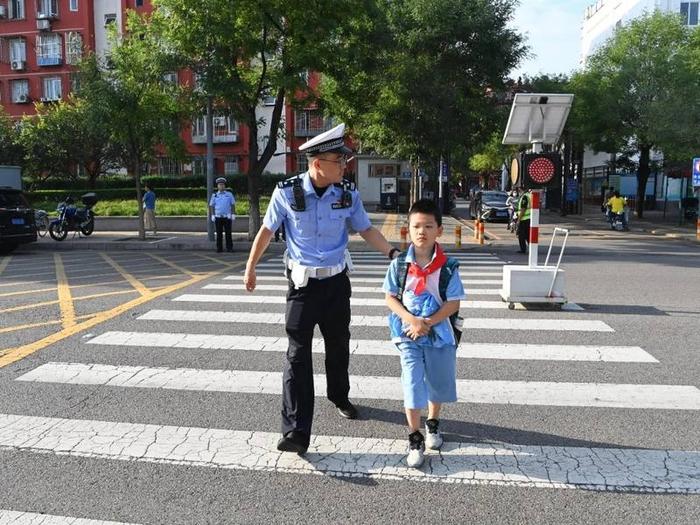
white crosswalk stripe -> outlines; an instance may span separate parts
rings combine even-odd
[[[108,521],[78,518],[63,516],[33,513],[35,512],[22,512],[0,509],[0,525],[135,525],[122,522]]]
[[[427,451],[425,468],[407,468],[404,429],[397,429],[397,440],[373,436],[313,435],[306,456],[277,452],[278,428],[255,428],[255,423],[240,428],[202,428],[160,419],[156,424],[133,423],[128,418],[91,416],[96,419],[52,417],[54,412],[47,414],[0,413],[0,449],[123,462],[135,470],[146,464],[312,475],[365,477],[380,480],[608,491],[700,494],[700,451],[626,446],[554,446],[464,441],[446,442],[440,452]],[[144,397],[193,396],[192,392],[235,399],[248,396],[281,396],[282,370],[252,370],[253,363],[287,351],[284,307],[288,281],[282,274],[282,258],[276,257],[258,265],[256,293],[246,293],[240,271],[201,284],[150,309],[142,310],[127,330],[104,331],[81,339],[85,357],[60,358],[24,369],[13,379],[25,388],[77,389],[107,389]],[[512,312],[496,297],[473,300],[474,295],[499,296],[503,261],[489,253],[459,253],[461,279],[469,299],[461,302],[466,337],[458,347],[460,377],[457,384],[459,410],[478,404],[483,409],[506,411],[513,405],[538,413],[554,409],[573,413],[595,411],[603,425],[619,411],[673,411],[687,415],[700,410],[700,389],[692,384],[668,384],[661,378],[637,385],[623,375],[607,376],[601,371],[636,366],[654,372],[662,369],[662,353],[637,346],[617,346],[616,321],[609,324],[571,303],[568,312]],[[351,339],[350,350],[363,375],[352,375],[350,397],[369,407],[391,405],[401,411],[403,394],[400,378],[387,372],[388,359],[398,360],[398,349],[390,341],[382,285],[389,262],[384,255],[369,251],[352,253],[356,271],[350,277],[354,295],[351,326],[366,332]],[[83,525],[116,523],[0,509],[0,523],[73,523]],[[483,375],[485,366],[534,370],[513,380],[505,375]],[[584,382],[575,374],[546,377],[556,367],[588,367]],[[316,397],[326,396],[326,376],[314,375]],[[590,338],[589,344],[553,344],[575,337]],[[312,351],[319,355],[325,351],[323,339],[314,338]],[[183,364],[183,350],[191,351],[192,363]],[[109,365],[89,354],[110,355]],[[115,356],[128,356],[129,364],[120,364]],[[546,336],[544,345],[529,336]],[[205,364],[216,353],[217,365]]]
[[[458,402],[464,403],[631,408],[679,410],[700,410],[700,389],[690,385],[652,385],[511,381],[457,380]],[[105,385],[114,387],[163,389],[265,394],[282,394],[282,374],[278,372],[262,372],[243,370],[225,370],[179,369],[93,364],[49,362],[19,377],[18,381],[91,385]],[[351,390],[355,399],[403,400],[403,393],[399,377],[363,376],[350,376]],[[326,381],[324,375],[315,375],[315,395],[324,398]]]
[[[594,320],[562,319],[525,319],[503,318],[464,318],[464,330],[496,330],[553,331],[614,332],[612,328],[602,321]],[[153,309],[137,318],[143,320],[189,322],[238,323],[254,323],[280,325],[284,325],[284,313],[260,313],[248,312],[192,310],[169,310]],[[353,315],[350,326],[357,327],[387,327],[387,316]]]
[[[640,347],[630,346],[616,346],[557,345],[466,343],[460,343],[457,354],[458,358],[517,360],[586,361],[615,362],[659,363],[656,359]],[[243,336],[161,332],[136,332],[110,331],[88,340],[87,344],[138,347],[151,347],[209,349],[221,349],[253,351],[286,352],[288,345],[287,337]],[[354,355],[397,355],[397,347],[389,341],[352,339],[350,343],[350,353]],[[312,350],[317,353],[323,353],[324,344],[322,339],[314,339]]]
[[[277,433],[267,432],[139,424],[91,420],[80,420],[0,414],[0,447],[11,447],[22,451],[51,452],[60,455],[196,467],[283,472],[304,475],[360,476],[378,479],[550,488],[700,494],[700,453],[691,451],[506,445],[478,443],[445,443],[440,453],[427,452],[427,467],[421,470],[404,467],[405,445],[403,440],[358,438],[339,436],[312,436],[308,453],[302,458],[295,454],[281,453],[276,450]]]

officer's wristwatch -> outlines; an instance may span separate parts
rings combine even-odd
[[[389,261],[394,259],[393,255],[396,251],[397,254],[400,253],[400,249],[399,249],[395,247],[393,248],[392,248],[388,254]]]

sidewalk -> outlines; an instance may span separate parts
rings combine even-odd
[[[682,225],[678,226],[678,209],[668,210],[664,219],[662,210],[645,210],[643,219],[637,219],[634,213],[630,213],[629,222],[629,228],[631,232],[640,233],[646,233],[659,236],[682,239],[696,242],[696,225],[687,222]],[[590,205],[584,205],[583,214],[562,216],[556,211],[544,211],[542,215],[543,223],[568,224],[583,226],[590,230],[609,231],[609,226],[600,210],[600,206]]]
[[[65,241],[57,242],[48,236],[41,238],[35,243],[24,245],[23,249],[40,250],[86,250],[109,251],[139,250],[158,251],[166,250],[215,251],[215,243],[208,240],[206,232],[174,232],[160,233],[155,237],[149,234],[144,241],[139,240],[136,231],[111,231],[107,232],[95,231],[91,236],[86,237],[70,234]],[[372,225],[382,232],[389,242],[399,247],[401,242],[400,228],[405,225],[406,218],[405,214],[385,213],[368,213]],[[445,217],[443,223],[444,228],[443,245],[453,249],[455,240],[455,227],[462,223],[451,217]],[[247,233],[233,232],[233,248],[235,252],[248,252],[253,244],[248,239]],[[372,250],[359,235],[355,234],[350,237],[350,249],[361,250]],[[470,231],[462,225],[462,248],[477,246]],[[285,242],[276,242],[272,240],[267,253],[281,253],[286,247]]]

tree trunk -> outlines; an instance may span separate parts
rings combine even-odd
[[[140,174],[141,164],[139,159],[132,159],[131,163],[131,167],[135,182],[138,214],[138,235],[140,240],[145,240],[144,214],[142,198],[143,200],[141,187]]]
[[[645,199],[646,187],[650,172],[650,155],[651,145],[640,145],[640,153],[639,166],[637,174],[636,214],[638,218],[643,218],[644,204]]]

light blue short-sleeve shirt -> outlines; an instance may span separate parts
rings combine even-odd
[[[218,191],[213,193],[210,199],[209,205],[214,209],[214,215],[221,217],[225,217],[232,213],[232,209],[235,205],[235,199],[232,193],[228,191],[220,192]]]
[[[297,211],[293,209],[294,201],[292,186],[282,188],[276,187],[272,195],[263,223],[266,228],[274,232],[284,223],[288,252],[291,259],[305,266],[320,267],[334,266],[344,262],[344,254],[348,241],[348,228],[362,233],[372,226],[357,190],[348,190],[352,197],[351,207],[343,208],[341,203],[343,188],[331,184],[319,198],[313,186],[308,172],[300,175],[305,199],[305,211]]]

